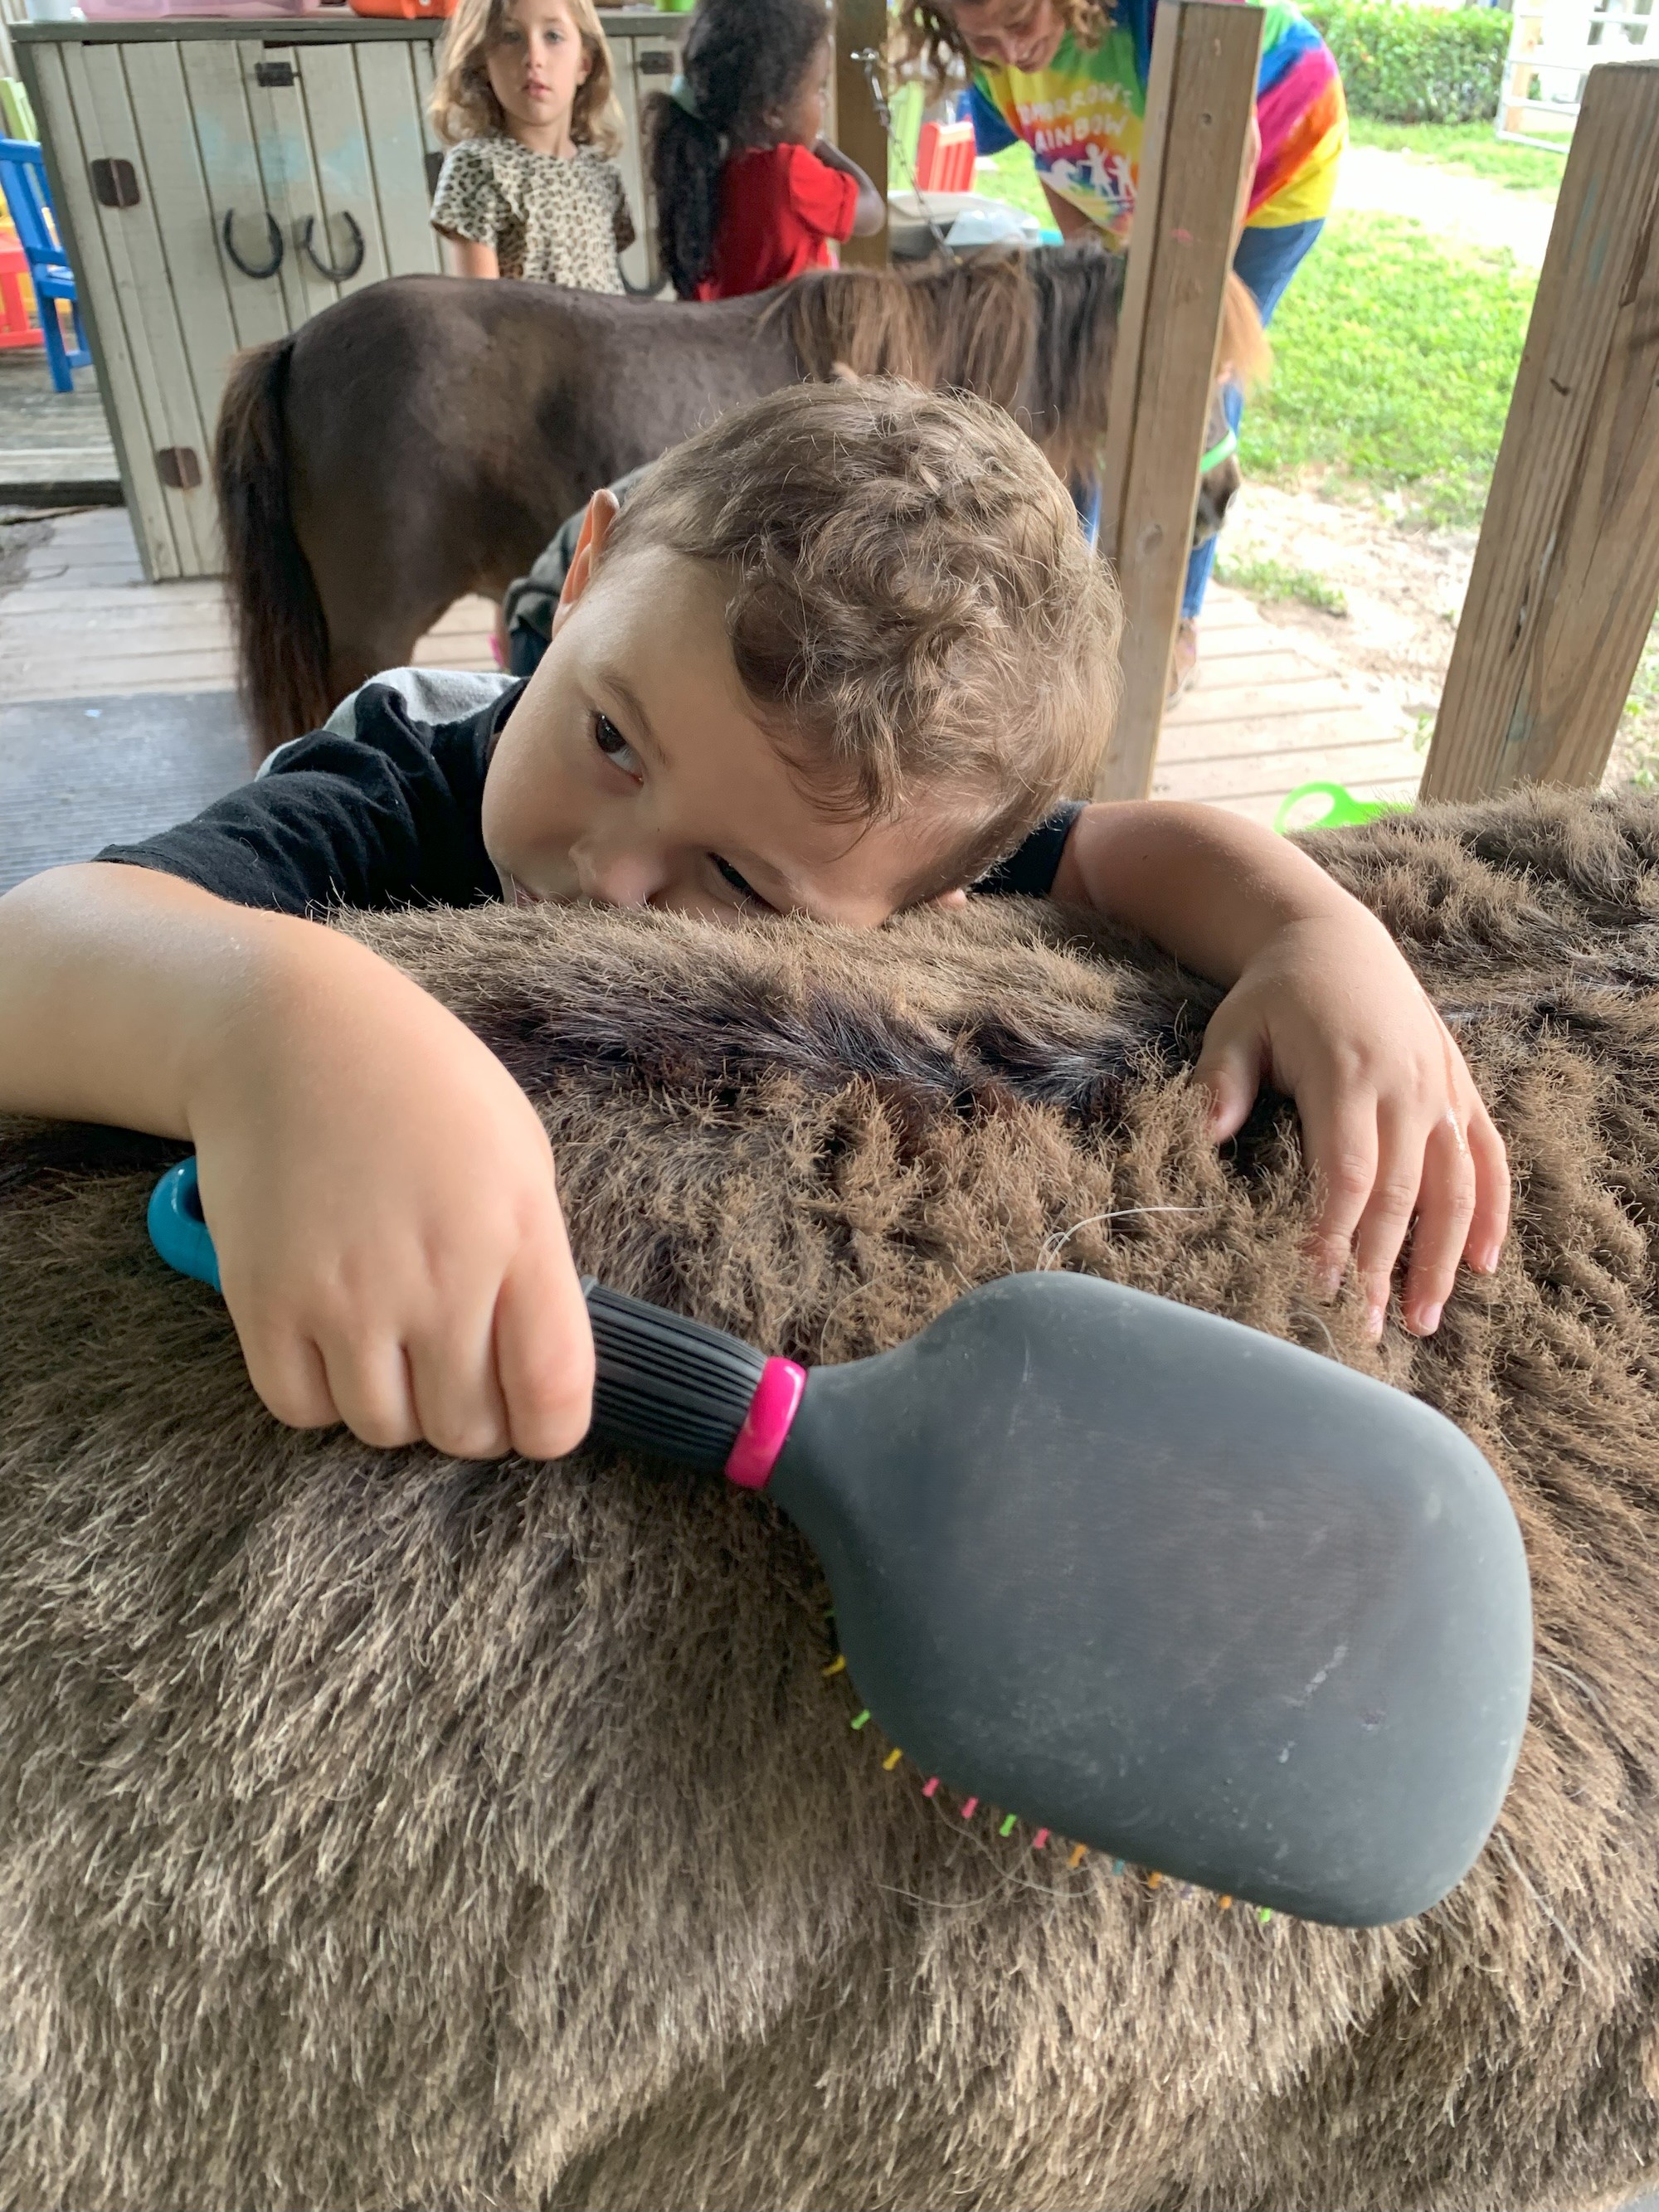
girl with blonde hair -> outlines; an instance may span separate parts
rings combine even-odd
[[[434,197],[431,221],[446,240],[451,272],[460,276],[520,277],[617,294],[625,289],[618,256],[635,238],[620,170],[612,158],[622,143],[622,118],[612,88],[612,58],[592,0],[460,0],[444,40],[430,107],[434,128],[449,146]]]

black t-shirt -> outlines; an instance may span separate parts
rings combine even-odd
[[[347,700],[325,729],[279,747],[256,778],[185,823],[138,843],[106,847],[98,860],[143,866],[179,876],[235,903],[295,915],[338,907],[370,910],[410,905],[469,906],[501,899],[501,884],[483,845],[481,823],[483,785],[495,738],[524,689],[524,683],[406,669],[374,680]],[[1079,805],[1072,803],[1058,811],[975,888],[985,893],[1046,895]]]

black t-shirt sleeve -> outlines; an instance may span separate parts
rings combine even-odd
[[[107,846],[96,858],[172,872],[235,903],[295,915],[335,908],[379,909],[407,904],[471,905],[501,897],[499,878],[483,843],[481,823],[483,782],[495,736],[523,687],[516,684],[472,716],[435,726],[417,721],[394,687],[372,683],[355,696],[355,736],[325,729],[282,747],[263,775],[183,824],[137,844]]]
[[[971,887],[975,894],[1047,896],[1051,890],[1063,851],[1083,807],[1083,802],[1067,801],[1045,819],[1013,853]]]

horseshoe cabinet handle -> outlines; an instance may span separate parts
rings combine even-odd
[[[263,264],[254,264],[244,259],[235,246],[233,233],[234,210],[226,210],[222,226],[222,235],[227,254],[238,270],[251,279],[260,280],[273,276],[280,267],[283,256],[283,240],[277,224],[268,211],[264,215],[270,257]]]
[[[299,245],[324,278],[337,283],[343,283],[355,276],[362,267],[366,252],[364,234],[354,216],[348,211],[342,211],[341,217],[350,236],[352,250],[349,260],[343,265],[335,265],[320,258],[313,244],[314,217],[305,217],[299,232]]]

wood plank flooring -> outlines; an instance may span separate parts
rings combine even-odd
[[[52,385],[44,349],[21,348],[0,351],[0,500],[20,500],[33,506],[69,497],[116,501],[119,498],[118,471],[99,390],[90,368],[73,371],[75,391],[59,395]]]
[[[214,581],[146,585],[125,511],[112,507],[12,524],[0,530],[0,707],[143,694],[232,693],[234,672],[221,587]],[[1206,609],[1199,678],[1165,720],[1154,781],[1155,796],[1208,801],[1269,820],[1285,794],[1304,781],[1334,779],[1362,795],[1408,801],[1414,793],[1422,762],[1382,704],[1340,673],[1320,665],[1238,593],[1212,586]],[[477,598],[459,603],[418,646],[416,659],[425,665],[490,669],[491,605]]]
[[[0,705],[102,695],[233,690],[235,671],[222,586],[211,580],[150,585],[144,580],[126,511],[100,508],[9,527],[26,541],[9,585],[0,580]],[[419,664],[493,669],[489,642],[495,609],[486,599],[458,602],[416,650]]]

